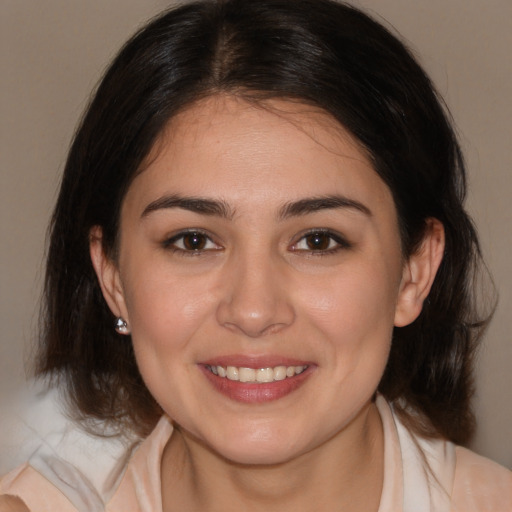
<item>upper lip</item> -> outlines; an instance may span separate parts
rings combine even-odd
[[[215,357],[214,357],[203,362],[201,364],[212,366],[220,366],[225,367],[229,366],[250,368],[254,369],[263,368],[271,368],[279,366],[309,366],[313,364],[309,361],[278,355],[250,355],[233,354]]]

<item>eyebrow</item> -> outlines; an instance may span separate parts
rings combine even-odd
[[[168,195],[160,198],[150,203],[141,214],[141,219],[156,211],[164,209],[179,208],[203,215],[212,216],[218,216],[223,218],[232,219],[235,212],[225,201],[219,200],[214,200],[198,197],[185,197],[177,195]]]
[[[203,215],[212,216],[216,216],[230,220],[234,217],[235,211],[228,203],[222,200],[214,200],[205,198],[189,196],[185,197],[177,195],[164,196],[150,203],[142,212],[141,218],[144,218],[153,212],[165,209],[179,208]],[[291,217],[303,216],[323,210],[346,208],[358,211],[368,216],[372,216],[371,210],[361,202],[346,197],[341,195],[330,195],[326,196],[306,198],[287,203],[280,208],[278,214],[278,219],[285,220]]]
[[[326,196],[307,198],[285,204],[280,210],[278,214],[279,219],[284,220],[288,218],[306,215],[317,212],[322,210],[346,208],[358,211],[370,217],[372,216],[371,210],[361,202],[346,197],[341,195],[329,195]]]

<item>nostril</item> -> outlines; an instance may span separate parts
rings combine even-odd
[[[245,335],[251,338],[256,338],[265,336],[273,334],[278,332],[287,326],[284,324],[276,324],[266,325],[262,328],[258,325],[250,325],[246,322],[239,322],[241,321],[235,323],[231,322],[227,322],[222,325],[227,328],[233,331],[241,332]]]
[[[253,338],[264,336],[278,332],[292,323],[295,317],[293,307],[290,300],[289,286],[283,283],[283,274],[274,266],[272,259],[260,257],[256,259],[253,252],[250,256],[244,257],[240,253],[228,270],[228,274],[223,275],[217,312],[217,319],[220,324],[231,330],[235,330]]]

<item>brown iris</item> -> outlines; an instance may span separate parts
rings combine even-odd
[[[207,243],[207,238],[204,234],[196,232],[191,232],[183,235],[183,245],[185,249],[192,251],[196,251],[203,250]]]
[[[330,244],[331,238],[328,234],[319,232],[315,233],[312,233],[306,236],[305,239],[308,248],[313,251],[318,250],[327,250]]]

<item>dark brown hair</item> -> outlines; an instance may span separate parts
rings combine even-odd
[[[170,118],[203,97],[222,92],[257,102],[270,98],[284,98],[319,107],[331,115],[360,141],[371,157],[375,170],[391,189],[398,213],[404,255],[412,254],[423,237],[426,219],[435,217],[443,223],[446,234],[446,252],[429,297],[418,320],[409,326],[395,329],[389,361],[379,389],[409,421],[413,428],[426,434],[443,436],[456,442],[467,441],[474,422],[470,407],[473,354],[484,323],[476,316],[473,276],[480,253],[474,228],[463,207],[465,192],[465,167],[451,123],[427,76],[402,43],[390,32],[357,9],[329,0],[229,0],[193,2],[167,12],[148,24],[125,45],[104,76],[77,131],[70,150],[51,227],[38,372],[63,379],[73,405],[83,418],[107,419],[143,433],[150,431],[161,411],[141,379],[130,343],[113,331],[114,319],[102,296],[88,253],[89,233],[92,226],[102,226],[104,251],[114,258],[121,205],[126,190]]]

